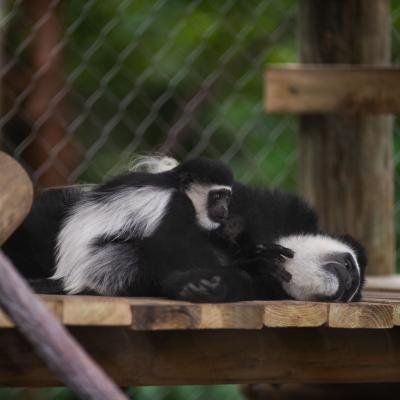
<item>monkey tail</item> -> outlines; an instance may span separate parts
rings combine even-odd
[[[131,172],[139,171],[153,173],[155,174],[165,172],[174,168],[179,165],[179,162],[174,158],[163,155],[154,154],[156,155],[139,156],[135,158],[129,169]]]

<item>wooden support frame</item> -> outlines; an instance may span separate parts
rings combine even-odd
[[[254,330],[184,331],[140,332],[121,327],[83,328],[70,328],[71,333],[117,384],[121,386],[199,384],[257,383],[320,383],[371,382],[400,382],[400,327],[389,330],[361,330],[318,328],[285,328]],[[14,329],[0,330],[0,386],[53,386],[61,384],[48,370],[23,339]]]
[[[400,113],[400,67],[335,65],[291,65],[287,66],[269,68],[266,73],[266,111],[271,112],[277,112],[309,114],[318,113],[365,114],[378,113]]]
[[[331,232],[348,233],[360,240],[366,246],[369,257],[368,274],[377,275],[394,273],[395,263],[394,193],[392,126],[392,117],[384,115],[371,116],[329,114],[325,115],[301,115],[299,140],[300,152],[300,184],[303,194],[318,211],[322,228]],[[390,13],[388,0],[331,0],[327,1],[311,0],[301,0],[299,12],[300,34],[300,60],[305,64],[328,64],[332,67],[337,64],[365,65],[382,67],[390,63]]]
[[[200,304],[153,298],[114,298],[91,296],[41,296],[47,306],[105,371],[121,386],[153,385],[238,383],[311,383],[380,382],[400,382],[400,294],[365,291],[363,303],[335,304],[287,301],[259,301],[221,304]],[[45,386],[61,384],[50,372],[9,320],[0,314],[0,386]]]

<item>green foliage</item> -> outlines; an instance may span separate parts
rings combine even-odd
[[[243,398],[236,385],[218,385],[206,386],[194,385],[192,386],[176,386],[164,387],[158,386],[150,387],[130,388],[124,391],[131,400],[222,400],[242,400]],[[79,400],[70,390],[63,388],[33,389],[14,388],[16,389],[0,389],[0,400]]]
[[[231,160],[239,175],[254,183],[272,183],[278,175],[280,183],[287,187],[293,187],[293,161],[287,172],[284,164],[288,153],[293,154],[295,145],[293,131],[287,138],[275,137],[274,132],[282,118],[264,114],[262,103],[263,89],[263,73],[268,63],[291,62],[296,60],[294,21],[296,1],[292,0],[261,2],[257,0],[243,2],[221,1],[189,1],[183,0],[155,1],[87,2],[85,6],[78,0],[73,0],[64,4],[64,15],[68,41],[66,51],[66,70],[73,89],[76,111],[84,115],[74,132],[89,153],[95,148],[93,158],[88,159],[79,178],[85,181],[98,181],[105,175],[122,167],[135,152],[155,151],[164,142],[170,129],[184,114],[184,108],[191,100],[204,97],[193,113],[193,117],[179,133],[179,142],[172,147],[172,154],[182,158],[199,154]],[[271,151],[282,144],[280,159]],[[100,137],[104,140],[98,149],[95,144]],[[262,153],[253,158],[253,150]],[[211,85],[206,90],[205,83]]]

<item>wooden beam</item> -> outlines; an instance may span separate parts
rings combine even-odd
[[[393,274],[395,265],[394,196],[392,140],[392,118],[388,116],[312,115],[305,115],[300,118],[300,183],[303,194],[318,211],[322,229],[332,232],[351,234],[364,243],[370,258],[367,273],[374,275]],[[300,26],[300,60],[306,64],[365,64],[376,66],[384,66],[390,62],[390,23],[389,0],[331,0],[327,1],[311,0],[301,0],[299,20]]]
[[[11,157],[0,151],[0,247],[4,242],[10,236],[23,220],[29,211],[32,203],[33,194],[33,190],[31,182],[27,174],[21,166]]]
[[[316,327],[324,325],[328,322],[329,309],[329,305],[325,303],[320,303],[288,301],[279,301],[275,302],[270,302],[264,306],[264,316],[263,321],[265,326],[270,327],[296,327],[300,326],[305,327]]]
[[[400,328],[385,330],[367,330],[316,328],[284,328],[253,330],[224,330],[139,332],[124,328],[91,328],[77,327],[69,329],[72,334],[120,386],[200,384],[253,383],[335,383],[358,382],[398,382],[400,378]],[[53,377],[21,336],[13,329],[1,329],[0,334],[0,386],[49,386],[60,385],[59,381]]]
[[[311,327],[328,326],[338,328],[385,329],[400,324],[400,294],[394,293],[366,291],[362,302],[349,304],[300,302],[296,301],[260,301],[214,304],[200,304],[156,298],[117,298],[94,296],[41,296],[44,303],[63,324],[69,326],[92,327],[128,327],[132,330],[140,331],[215,330],[233,329],[242,330],[258,330],[264,327],[272,328],[289,327]],[[6,316],[0,312],[0,328],[8,328],[13,326]]]
[[[329,310],[329,319],[328,323],[330,327],[339,328],[348,328],[381,329],[392,328],[394,325],[393,319],[394,313],[394,307],[390,304],[370,304],[357,303],[353,304],[331,304]]]
[[[325,66],[321,65],[305,66],[298,65],[286,67],[273,67],[268,69],[266,75],[266,108],[268,112],[303,113],[301,114],[324,113],[362,114],[369,113],[400,113],[400,68],[373,66],[349,66],[341,65]]]

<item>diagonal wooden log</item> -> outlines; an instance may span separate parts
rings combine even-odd
[[[82,399],[97,400],[121,400],[126,398],[93,360],[88,355],[37,297],[19,275],[4,254],[0,250],[0,306],[7,312],[18,328],[53,372]],[[28,212],[32,201],[32,185],[27,175],[17,162],[7,155],[0,153],[0,244],[4,242],[21,222]]]
[[[49,369],[53,372],[82,399],[95,400],[121,400],[126,398],[113,383],[66,330],[62,325],[41,302],[15,270],[10,262],[2,252],[0,252],[0,304],[9,315],[22,333],[34,347],[39,356],[45,361]]]

